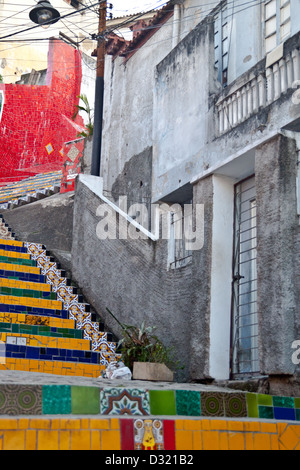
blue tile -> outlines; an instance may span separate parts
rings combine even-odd
[[[288,408],[274,407],[274,418],[280,420],[294,420],[296,419],[295,414],[295,409]]]

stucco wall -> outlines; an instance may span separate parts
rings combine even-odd
[[[295,141],[282,136],[278,136],[268,143],[259,147],[256,152],[257,226],[258,246],[257,250],[258,268],[258,309],[259,315],[261,364],[263,373],[270,374],[293,374],[296,368],[291,359],[292,353],[292,342],[299,339],[296,335],[299,330],[300,318],[299,305],[296,300],[299,296],[299,267],[295,262],[299,257],[299,247],[296,243],[298,227],[298,220],[296,206],[296,186],[297,154]]]

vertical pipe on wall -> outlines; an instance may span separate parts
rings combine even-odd
[[[94,117],[93,145],[92,154],[91,175],[96,176],[100,176],[101,151],[102,143],[102,131],[103,111],[104,89],[104,72],[105,50],[105,42],[104,37],[101,37],[101,33],[105,32],[106,24],[106,15],[107,1],[99,1],[99,34],[97,50],[97,64],[96,85],[95,94]]]

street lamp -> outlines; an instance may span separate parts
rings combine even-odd
[[[60,18],[60,14],[51,4],[48,0],[40,0],[34,8],[30,11],[29,16],[31,20],[35,23],[40,25],[45,28],[49,27],[52,24],[56,23]]]

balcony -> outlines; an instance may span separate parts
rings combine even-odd
[[[217,115],[216,126],[216,135],[220,136],[231,130],[251,117],[267,106],[272,104],[290,90],[300,85],[300,59],[299,42],[300,34],[297,33],[254,67],[240,77],[232,84],[222,92],[216,103],[216,111]]]

